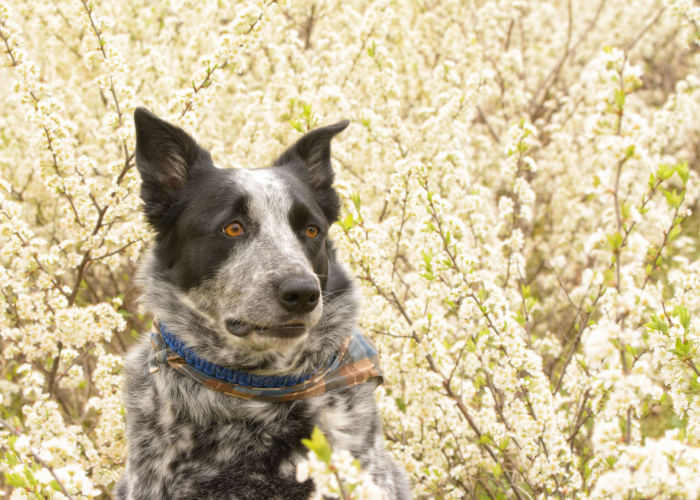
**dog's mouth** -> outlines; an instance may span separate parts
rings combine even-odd
[[[307,330],[306,325],[302,322],[297,320],[274,326],[261,326],[234,319],[226,319],[225,324],[226,328],[229,332],[238,337],[245,337],[254,332],[262,334],[266,336],[285,338],[294,338],[303,335]]]

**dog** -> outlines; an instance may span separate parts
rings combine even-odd
[[[143,308],[155,317],[150,343],[146,335],[127,355],[125,397],[128,452],[126,468],[114,491],[117,499],[307,499],[314,491],[313,481],[296,481],[296,466],[308,453],[301,441],[318,425],[334,449],[348,449],[389,499],[410,499],[409,484],[404,473],[385,450],[381,423],[372,392],[381,378],[372,344],[356,330],[360,294],[338,259],[328,235],[329,226],[338,219],[340,204],[330,160],[330,140],[349,125],[344,121],[307,132],[268,168],[246,169],[219,168],[189,134],[140,107],[134,113],[136,136],[135,162],[142,179],[141,193],[146,219],[155,231],[155,240],[137,274]]]

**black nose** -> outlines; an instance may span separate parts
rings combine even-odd
[[[280,285],[278,291],[278,302],[288,311],[294,313],[306,313],[314,309],[319,301],[320,293],[318,285],[316,281],[310,278],[302,277],[292,277],[284,280]]]

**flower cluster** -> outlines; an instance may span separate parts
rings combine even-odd
[[[134,270],[151,235],[141,215],[134,155],[133,108],[141,104],[192,132],[220,167],[264,167],[302,132],[347,117],[353,125],[333,142],[333,159],[344,210],[333,234],[339,252],[356,277],[365,299],[360,325],[379,345],[386,382],[377,392],[388,447],[409,474],[415,498],[600,498],[697,497],[700,467],[700,219],[696,216],[700,195],[700,8],[689,0],[494,1],[290,0],[207,0],[144,4],[113,0],[32,0],[0,4],[0,239],[0,465],[2,489],[14,498],[44,496],[81,498],[110,493],[122,470],[125,457],[120,358],[148,323],[135,306]],[[296,473],[315,480],[318,495],[375,498],[374,485],[343,449],[319,453],[313,449]]]
[[[348,450],[342,449],[334,451],[319,428],[315,427],[310,438],[302,441],[309,450],[307,458],[296,465],[296,479],[302,483],[312,478],[315,488],[311,498],[315,500],[322,500],[328,498],[340,498],[344,500],[384,500],[383,491],[374,482],[370,475],[362,469],[359,460],[355,459]]]

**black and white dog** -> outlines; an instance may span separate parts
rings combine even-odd
[[[356,288],[337,261],[327,230],[339,215],[339,198],[332,186],[334,176],[330,162],[330,139],[349,125],[347,121],[310,131],[278,158],[271,167],[251,170],[215,168],[210,156],[188,134],[139,107],[135,113],[137,166],[142,178],[142,195],[147,219],[156,231],[156,240],[139,272],[143,306],[167,329],[168,347],[183,347],[181,365],[189,368],[190,357],[203,362],[199,368],[214,367],[231,380],[249,374],[286,383],[288,379],[299,381],[330,362],[355,331],[359,300]],[[307,453],[300,440],[309,437],[314,426],[320,427],[334,448],[349,450],[385,492],[386,499],[409,499],[408,480],[384,448],[381,425],[373,395],[376,384],[363,383],[292,401],[274,402],[240,398],[213,389],[183,374],[162,359],[153,371],[155,348],[145,339],[128,354],[126,394],[128,455],[126,470],[115,490],[116,499],[198,498],[235,499],[308,499],[314,488],[312,481],[296,482],[295,466]]]

